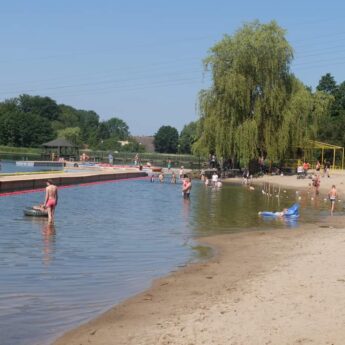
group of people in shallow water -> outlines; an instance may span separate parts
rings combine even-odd
[[[182,166],[179,172],[178,180],[182,183],[182,194],[185,199],[189,199],[192,187],[192,181],[190,177],[186,174],[184,174],[184,170],[183,166]],[[159,183],[164,183],[165,179],[165,176],[163,172],[161,172],[157,175],[152,174],[149,180],[153,183],[158,178]],[[177,182],[177,178],[176,174],[173,170],[171,173],[170,179],[170,183],[172,184],[176,184]]]
[[[320,171],[321,166],[318,160],[316,167],[315,172],[316,173],[313,173],[311,177],[312,179],[312,183],[308,185],[314,188],[314,192],[315,196],[319,194],[319,189],[321,184]],[[333,185],[328,193],[328,199],[330,200],[331,206],[331,214],[333,215],[334,210],[335,208],[335,204],[337,197],[337,192],[336,187],[337,186]],[[321,177],[330,177],[328,167],[329,166],[325,165],[324,173]]]
[[[204,182],[205,186],[210,186],[214,188],[220,188],[222,187],[222,183],[216,171],[214,171],[210,180],[206,175],[202,173],[201,176],[201,180]]]

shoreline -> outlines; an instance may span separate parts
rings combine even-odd
[[[198,243],[212,248],[214,255],[205,262],[189,264],[185,267],[153,281],[150,288],[114,306],[94,319],[71,330],[55,340],[54,345],[106,345],[111,344],[124,345],[141,344],[182,345],[216,344],[220,345],[295,344],[341,344],[345,333],[342,326],[345,322],[345,303],[340,298],[345,282],[345,270],[342,266],[342,252],[345,239],[344,216],[334,216],[313,224],[305,224],[296,230],[286,229],[280,230],[255,231],[196,238]],[[310,180],[297,180],[295,176],[269,177],[268,181],[262,178],[254,181],[258,183],[267,182],[278,184],[287,188],[307,188]],[[328,187],[325,182],[319,193],[324,193]],[[345,192],[339,181],[339,193]],[[328,183],[334,183],[334,179],[330,178]],[[337,320],[333,321],[335,309]]]
[[[122,302],[96,318],[66,333],[55,341],[53,345],[85,345],[170,344],[216,344],[220,345],[231,344],[319,344],[341,344],[345,331],[342,326],[345,322],[344,302],[339,298],[345,283],[345,270],[342,266],[342,251],[345,240],[344,217],[328,217],[321,223],[305,225],[297,230],[272,230],[220,235],[195,239],[201,245],[205,244],[214,249],[214,256],[206,262],[191,264],[153,282],[151,288]],[[334,307],[337,313],[337,321],[333,321]]]
[[[303,225],[296,230],[286,229],[236,233],[197,238],[195,242],[211,247],[214,255],[205,262],[188,264],[187,266],[154,281],[150,288],[120,303],[94,319],[73,329],[56,339],[54,345],[90,345],[181,344],[255,345],[260,344],[341,344],[345,331],[340,325],[345,324],[345,303],[338,298],[345,283],[345,270],[341,265],[343,244],[345,240],[344,216],[328,217],[319,223]],[[255,180],[254,184],[268,182],[288,188],[308,188],[309,179],[297,180],[295,176],[269,176]],[[339,183],[339,193],[345,193],[340,179],[344,177],[340,174],[337,179],[322,179],[320,193],[326,193],[329,184]],[[332,321],[334,307],[337,311],[337,323]],[[230,182],[238,183],[242,179],[230,179]],[[313,326],[315,315],[317,320]]]

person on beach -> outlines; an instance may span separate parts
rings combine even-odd
[[[112,156],[111,151],[108,155],[108,160],[109,164],[113,165],[113,154]]]
[[[305,161],[304,160],[302,167],[303,165],[303,171],[305,176],[307,176],[309,168],[309,163]]]
[[[325,160],[324,163],[324,172],[323,177],[326,177],[326,175],[329,179],[330,177],[329,171],[330,167],[330,162]]]
[[[332,185],[332,187],[328,194],[330,202],[331,202],[331,215],[333,215],[335,204],[335,203],[337,196],[337,191],[335,185]]]
[[[186,175],[183,182],[182,191],[183,196],[185,199],[189,199],[190,198],[190,194],[192,187],[191,179],[187,176]]]
[[[315,167],[316,171],[319,172],[321,168],[321,165],[319,160],[318,160]]]
[[[139,162],[139,157],[138,153],[136,153],[134,159],[134,165],[137,166]]]
[[[57,206],[58,200],[58,192],[57,188],[53,183],[51,180],[47,180],[46,185],[47,183],[46,192],[44,206],[44,208],[46,208],[48,212],[48,222],[50,223],[54,223],[55,207]]]

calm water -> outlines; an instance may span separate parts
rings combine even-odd
[[[2,345],[18,345],[47,344],[59,334],[95,316],[121,300],[148,287],[153,278],[166,274],[191,260],[198,258],[198,254],[193,248],[193,238],[206,235],[272,227],[291,227],[291,231],[298,231],[298,224],[287,224],[282,221],[266,222],[258,218],[257,211],[262,210],[276,210],[289,206],[296,201],[296,193],[280,191],[280,198],[262,195],[260,188],[252,192],[241,186],[225,186],[220,190],[213,190],[194,182],[191,200],[182,200],[180,185],[150,183],[148,179],[60,189],[60,203],[57,209],[55,227],[49,227],[44,220],[23,217],[22,211],[25,206],[37,204],[43,200],[43,193],[25,194],[0,198],[0,278],[0,332]],[[320,197],[316,203],[306,193],[302,198],[303,209],[299,222],[308,222],[325,213],[328,206]],[[277,194],[278,190],[271,192]]]

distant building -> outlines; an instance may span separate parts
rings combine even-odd
[[[121,146],[123,146],[130,144],[129,143],[129,141],[127,140],[123,141],[119,141],[117,142],[121,144]]]
[[[140,144],[144,146],[147,153],[148,152],[155,152],[154,141],[154,137],[152,136],[134,136],[133,138]]]

